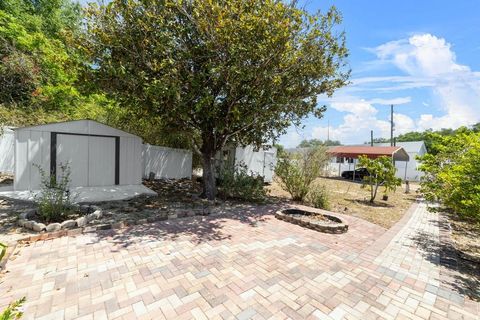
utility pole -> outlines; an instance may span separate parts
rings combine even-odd
[[[391,106],[391,135],[390,142],[392,147],[394,143],[393,141],[394,131],[394,126],[393,113],[394,111],[393,107],[393,103]]]
[[[327,130],[327,146],[329,141],[330,140],[329,135],[329,121],[328,119]]]
[[[374,130],[371,130],[371,144],[372,148],[374,144],[373,131]]]

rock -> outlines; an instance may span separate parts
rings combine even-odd
[[[25,219],[27,220],[34,217],[36,214],[37,210],[35,209],[29,209],[20,214],[20,219]]]
[[[48,232],[52,232],[60,230],[62,226],[61,225],[60,223],[52,223],[46,226],[46,231]]]
[[[29,221],[25,219],[19,219],[17,222],[18,226],[23,227],[25,227],[25,223]]]
[[[87,223],[88,222],[86,217],[84,216],[85,217],[80,217],[75,220],[78,227],[84,227]]]
[[[90,215],[92,215],[94,219],[100,219],[102,216],[102,212],[101,210],[97,210],[95,211]]]
[[[76,227],[76,221],[74,220],[67,220],[61,223],[61,228],[64,229],[68,229]]]
[[[35,232],[40,232],[46,230],[46,228],[45,224],[41,223],[35,223],[37,222],[33,223],[32,230],[37,231]]]
[[[27,221],[25,222],[23,227],[27,229],[28,229],[32,230],[33,228],[34,221],[29,220],[25,220]]]

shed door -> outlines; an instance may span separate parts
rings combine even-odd
[[[74,135],[58,134],[57,139],[57,181],[60,181],[62,173],[61,165],[68,163],[70,168],[70,187],[83,186],[102,186],[115,184],[115,138],[111,137],[105,137]]]
[[[67,164],[70,169],[70,187],[83,186],[88,186],[88,136],[72,135],[67,135],[59,134],[57,137],[57,145],[56,166],[57,182],[60,182],[62,175],[62,166],[66,166]]]
[[[89,145],[89,186],[102,186],[115,185],[115,138],[109,137],[98,137],[92,136],[88,138],[90,142]]]

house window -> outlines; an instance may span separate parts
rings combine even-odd
[[[336,163],[344,163],[344,158],[342,157],[337,157],[336,159]]]
[[[349,164],[354,163],[354,158],[347,158],[348,163],[351,163]]]

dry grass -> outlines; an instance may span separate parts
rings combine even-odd
[[[326,189],[328,193],[331,206],[331,211],[349,215],[361,218],[386,228],[390,228],[400,219],[415,200],[416,196],[415,190],[417,185],[411,185],[411,193],[405,194],[405,186],[399,187],[395,193],[390,193],[388,201],[382,201],[381,189],[374,204],[369,203],[369,190],[361,188],[361,183],[354,182],[336,178],[319,178],[314,182],[320,185],[325,185]],[[271,196],[289,199],[290,197],[286,191],[282,190],[278,183],[274,182],[268,188]]]

